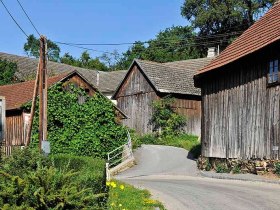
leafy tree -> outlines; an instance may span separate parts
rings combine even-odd
[[[98,70],[103,71],[107,71],[109,70],[107,66],[98,59],[100,58],[92,58],[88,52],[86,51],[85,51],[80,55],[82,56],[78,59],[75,58],[68,53],[65,53],[61,58],[60,60],[62,64],[63,63],[74,66],[90,69]]]
[[[215,35],[228,33],[244,31],[253,24],[255,20],[259,18],[262,13],[271,7],[276,0],[186,0],[181,8],[181,12],[182,16],[186,18],[191,23],[193,27],[199,30],[198,34],[200,37],[203,36]],[[204,39],[203,38],[203,42],[209,42],[211,41],[215,43],[220,40],[220,46],[224,47],[230,43],[233,37],[231,34],[227,36],[219,37]],[[201,38],[196,42],[202,42]]]
[[[15,76],[14,76],[17,70],[17,66],[16,63],[10,62],[9,61],[0,59],[0,85],[3,85],[13,83],[15,80]]]
[[[193,45],[195,34],[191,27],[185,26],[187,27],[179,26],[173,26],[162,31],[157,34],[155,39],[152,39],[145,44],[141,42],[136,42],[130,49],[125,52],[120,60],[117,64],[117,69],[127,69],[130,65],[133,59],[136,58],[144,59],[157,62],[168,62],[180,60],[184,60],[194,58],[198,58],[205,55],[205,53]]]
[[[27,41],[24,45],[24,51],[26,52],[28,56],[32,56],[36,58],[39,58],[40,52],[40,41],[41,40],[37,39],[33,34],[28,36]],[[59,46],[50,40],[47,40],[47,48],[48,52],[47,52],[49,61],[53,61],[58,62],[59,60],[60,49]]]

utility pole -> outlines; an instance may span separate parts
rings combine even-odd
[[[45,37],[44,36],[40,36],[40,48],[39,75],[39,148],[40,152],[42,148],[42,142],[47,140],[47,42]]]
[[[35,112],[36,103],[37,95],[39,95],[39,151],[42,151],[42,147],[45,153],[49,153],[50,148],[49,147],[49,142],[47,142],[47,87],[48,89],[47,80],[48,80],[47,75],[47,41],[45,37],[44,36],[40,36],[40,56],[38,66],[35,83],[33,95],[30,119],[27,132],[26,141],[25,145],[27,146],[30,145],[32,128]]]

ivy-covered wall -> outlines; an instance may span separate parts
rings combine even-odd
[[[125,143],[127,139],[126,129],[117,123],[116,120],[115,107],[109,100],[102,95],[98,93],[91,97],[87,95],[83,89],[74,87],[74,85],[69,86],[65,89],[62,84],[57,84],[49,89],[48,96],[48,139],[51,143],[51,152],[54,154],[62,153],[83,156],[106,157],[106,153]],[[38,146],[38,108],[37,110],[34,121],[32,135],[32,146]],[[78,103],[80,97],[84,97],[85,103]],[[24,108],[26,109],[30,109],[30,103]]]

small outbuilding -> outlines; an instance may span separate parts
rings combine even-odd
[[[195,76],[195,86],[201,88],[202,96],[202,133],[201,137],[202,145],[202,157],[236,159],[278,159],[280,154],[279,152],[280,142],[280,36],[280,4],[276,3],[269,11],[230,45],[215,59],[208,65],[200,70]]]
[[[186,132],[200,136],[201,112],[201,96],[200,89],[194,87],[193,77],[197,70],[208,64],[213,58],[203,58],[199,59],[195,59],[166,63],[160,63],[135,59],[132,63],[128,71],[118,87],[112,98],[117,100],[117,106],[129,117],[123,121],[123,124],[135,130],[141,134],[149,133],[153,131],[153,127],[150,122],[153,113],[152,102],[168,95],[173,97],[175,101],[173,105],[174,109],[179,113],[187,117],[187,125],[184,127]]]
[[[0,86],[0,112],[1,120],[0,133],[1,137],[0,141],[4,140],[6,152],[4,153],[8,154],[11,152],[11,148],[15,146],[24,146],[25,144],[27,128],[29,121],[30,113],[26,113],[22,107],[23,105],[32,100],[33,93],[35,82],[34,80],[30,81],[8,85]],[[66,84],[70,83],[85,90],[85,91],[89,96],[93,96],[96,92],[100,93],[100,91],[96,88],[85,78],[77,71],[71,71],[73,72],[60,74],[52,77],[48,78],[48,88],[55,84],[59,82]],[[116,117],[116,121],[120,122],[122,120],[126,118],[125,114],[115,106]],[[79,99],[79,104],[85,99],[82,95]],[[103,97],[107,98],[106,96]]]

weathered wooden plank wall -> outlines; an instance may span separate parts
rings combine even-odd
[[[5,98],[0,96],[0,145],[3,140],[4,140],[5,136],[5,111],[6,113],[5,106]]]
[[[149,133],[153,131],[153,127],[150,122],[152,115],[152,102],[163,97],[164,95],[156,93],[152,86],[136,65],[135,65],[121,88],[117,97],[117,104],[120,109],[130,118],[123,121],[123,124],[131,128],[135,129],[138,133],[142,134]],[[201,104],[200,97],[193,99],[188,99],[188,96],[178,96],[174,96],[175,100],[174,107],[177,111],[179,113],[187,117],[187,126],[185,127],[185,131],[200,136],[201,114]]]
[[[275,158],[279,156],[279,151],[272,151],[273,146],[280,146],[280,86],[267,87],[267,76],[269,59],[275,58],[272,52],[277,52],[280,59],[279,51],[269,49],[235,63],[222,69],[214,76],[202,82],[202,155],[206,157],[231,158],[240,158],[244,159],[257,158]]]
[[[6,119],[6,133],[5,144],[6,146],[17,145],[24,145],[24,124],[22,112],[18,112],[20,113],[7,114]]]
[[[176,98],[175,96],[176,99],[173,106],[175,108],[176,112],[186,117],[187,121],[187,123],[184,129],[186,133],[190,133],[199,136],[201,135],[201,100],[197,98],[198,99],[187,99],[187,96],[186,96],[182,98]]]

